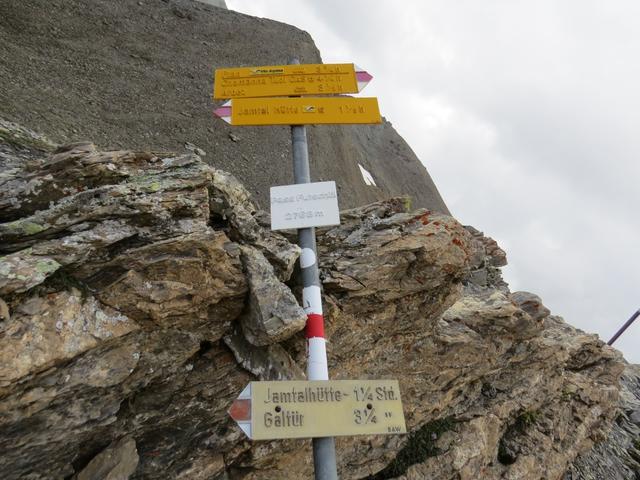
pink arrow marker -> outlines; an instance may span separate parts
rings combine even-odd
[[[213,111],[214,115],[220,118],[226,122],[230,124],[231,122],[232,104],[230,99],[221,106]]]
[[[356,65],[354,66],[355,70],[358,87],[358,92],[362,91],[366,86],[373,78],[373,76]]]

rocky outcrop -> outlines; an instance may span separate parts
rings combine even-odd
[[[268,215],[258,209],[243,186],[231,176],[207,165],[196,155],[122,151],[101,152],[88,142],[58,147],[8,122],[0,122],[0,284],[3,312],[0,334],[0,470],[3,479],[97,478],[262,479],[310,477],[310,441],[249,442],[225,412],[249,380],[304,378],[305,344],[293,268],[299,249],[284,236],[268,230]],[[340,476],[346,479],[560,479],[576,456],[604,438],[617,414],[621,357],[594,336],[577,331],[549,312],[536,295],[509,291],[498,270],[507,258],[493,240],[445,215],[424,209],[409,211],[407,199],[398,198],[342,212],[342,225],[317,231],[325,306],[330,372],[334,378],[388,378],[399,379],[409,435],[399,436],[344,437],[337,440]]]
[[[0,416],[3,425],[1,470],[3,478],[61,478],[81,469],[90,458],[123,435],[133,434],[143,456],[138,470],[147,474],[149,465],[156,465],[158,479],[163,477],[163,464],[147,454],[156,442],[184,440],[184,456],[193,440],[191,426],[181,435],[171,435],[165,403],[173,396],[178,415],[198,417],[204,398],[226,388],[213,382],[203,384],[212,391],[197,393],[200,375],[216,378],[237,365],[220,340],[242,314],[251,319],[291,318],[291,310],[300,309],[289,291],[288,303],[244,305],[249,290],[257,290],[268,298],[283,298],[282,280],[291,272],[299,250],[282,237],[259,226],[251,214],[256,211],[243,187],[232,177],[207,167],[196,155],[177,156],[128,152],[97,152],[92,144],[76,144],[44,151],[28,131],[2,121],[0,198],[8,199],[0,215],[1,275],[2,297],[8,312],[0,333]],[[264,250],[275,264],[258,275],[245,275],[242,249],[259,253]],[[203,408],[219,415],[207,428],[220,429],[227,399]],[[164,406],[138,416],[133,400]],[[187,379],[195,384],[182,401],[177,398]],[[141,438],[144,423],[156,430],[146,441]],[[304,327],[303,320],[288,326],[289,335]],[[210,373],[192,372],[198,364],[206,364]],[[247,380],[245,375],[236,371],[230,382]],[[168,390],[160,394],[152,391],[167,381]],[[137,395],[144,389],[150,395],[144,400]],[[141,426],[123,425],[132,421]]]
[[[246,246],[241,247],[242,257],[249,286],[249,297],[247,303],[247,313],[241,317],[241,321],[245,337],[253,344],[257,346],[263,346],[278,343],[290,337],[295,333],[303,329],[306,323],[306,315],[289,288],[281,282],[275,274],[273,268],[266,258],[259,250]]]
[[[626,365],[621,381],[620,407],[611,431],[605,440],[595,446],[589,451],[579,455],[565,475],[564,480],[598,480],[606,478],[608,480],[636,480],[640,475],[640,365]]]
[[[205,162],[237,176],[264,209],[268,204],[269,186],[291,184],[292,177],[289,127],[232,127],[212,115],[213,70],[222,67],[284,64],[296,55],[302,63],[319,63],[322,59],[310,36],[303,30],[267,19],[256,18],[191,0],[66,0],[52,4],[50,0],[2,0],[0,10],[0,116],[37,129],[58,142],[68,143],[89,138],[105,149],[131,148],[145,150],[196,151]],[[313,180],[336,180],[343,210],[398,195],[411,195],[414,208],[426,208],[445,213],[449,212],[428,172],[390,123],[379,125],[343,125],[308,127]],[[359,164],[370,172],[378,186],[365,185]],[[343,58],[343,62],[361,62],[356,58]],[[223,0],[205,0],[215,5]]]
[[[139,460],[135,446],[135,441],[130,437],[125,437],[110,445],[110,446],[91,460],[87,466],[73,480],[120,480],[128,478],[135,472]]]

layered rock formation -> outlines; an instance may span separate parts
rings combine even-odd
[[[588,451],[581,454],[571,466],[565,475],[564,480],[599,480],[605,478],[609,480],[635,480],[640,477],[640,365],[626,365],[625,369],[621,378],[621,396],[620,407],[611,431],[605,441],[601,442]]]
[[[284,64],[296,55],[302,63],[318,63],[322,60],[310,36],[297,28],[271,20],[256,18],[191,0],[33,0],[3,0],[0,5],[0,115],[35,129],[58,142],[73,142],[89,138],[105,149],[123,148],[167,150],[183,152],[187,149],[206,152],[202,160],[239,178],[263,208],[267,207],[269,187],[292,183],[289,127],[232,127],[212,116],[213,69],[224,67]],[[413,205],[445,213],[449,212],[424,166],[388,121],[381,125],[308,127],[313,180],[336,180],[342,209],[359,206],[395,195],[411,195]],[[370,172],[378,186],[366,186],[359,165]],[[358,59],[346,58],[342,61],[359,63]]]
[[[294,264],[300,250],[285,237],[268,230],[268,215],[256,208],[245,188],[231,176],[206,165],[196,154],[176,155],[158,152],[100,151],[88,143],[59,146],[5,121],[0,126],[0,292],[2,311],[0,338],[0,474],[5,479],[97,478],[262,479],[311,477],[310,441],[249,442],[225,412],[249,380],[305,378],[304,316],[297,303]],[[572,328],[548,311],[537,296],[524,292],[510,293],[499,272],[506,255],[491,239],[445,215],[422,209],[409,212],[406,199],[394,199],[343,212],[341,226],[318,231],[327,326],[330,371],[333,378],[398,378],[403,396],[408,436],[341,437],[337,442],[340,476],[346,479],[559,479],[578,454],[605,437],[617,413],[621,357],[595,337]]]

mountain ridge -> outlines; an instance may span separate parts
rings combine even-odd
[[[304,63],[321,63],[321,57],[308,33],[286,24],[253,17],[190,0],[125,0],[118,2],[91,0],[89,9],[85,0],[59,2],[10,0],[0,4],[0,75],[4,82],[0,94],[0,109],[5,118],[39,131],[59,143],[91,140],[102,148],[159,149],[181,152],[188,148],[206,153],[204,160],[237,176],[249,189],[260,206],[267,207],[269,186],[292,184],[290,131],[286,126],[256,127],[232,127],[212,116],[212,109],[223,102],[211,103],[214,68],[287,63],[294,56]],[[350,208],[397,195],[411,195],[414,206],[449,213],[428,172],[402,138],[386,120],[382,125],[332,125],[307,127],[312,179],[337,181],[341,208]],[[366,186],[359,165],[371,173],[378,186]]]
[[[0,119],[0,421],[0,472],[4,478],[96,480],[110,474],[126,478],[202,480],[297,478],[311,475],[309,443],[304,441],[249,443],[225,413],[249,380],[304,378],[305,340],[294,267],[299,252],[291,232],[269,231],[268,186],[291,183],[290,134],[288,127],[234,129],[211,117],[212,67],[284,63],[290,55],[310,63],[322,60],[309,35],[295,27],[185,0],[6,1],[0,4],[0,115],[27,128]],[[425,168],[388,121],[379,126],[309,126],[308,131],[313,180],[337,180],[342,211],[342,225],[317,231],[325,303],[331,375],[338,378],[400,378],[409,436],[338,438],[338,454],[342,478],[362,479],[481,478],[600,480],[603,471],[615,472],[615,480],[631,480],[638,467],[638,371],[596,337],[569,326],[530,292],[510,292],[500,273],[507,256],[494,240],[452,218]],[[359,165],[370,171],[379,187],[364,184]],[[269,322],[269,315],[279,315],[283,322]]]

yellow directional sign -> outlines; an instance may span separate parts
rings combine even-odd
[[[296,65],[266,66],[216,69],[214,83],[214,98],[218,99],[304,95],[357,93],[365,86],[372,77],[366,72],[362,71],[357,72],[354,64],[306,64]]]
[[[213,112],[233,125],[282,125],[327,124],[365,124],[382,123],[377,98],[327,97],[316,97],[314,98],[266,98],[232,99],[230,105],[225,105]]]
[[[394,380],[341,380],[339,381],[295,381],[251,382],[232,406],[229,412],[249,437],[255,440],[290,438],[312,438],[331,436],[385,434],[406,433],[406,429],[398,382]]]

